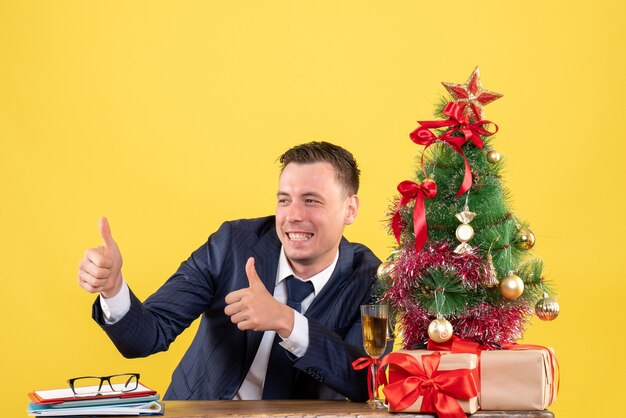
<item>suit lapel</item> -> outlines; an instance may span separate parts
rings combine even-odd
[[[257,243],[252,247],[250,256],[255,257],[255,267],[259,276],[265,285],[269,292],[273,295],[274,291],[279,257],[280,253],[281,244],[276,234],[275,229],[271,229],[265,233]]]
[[[272,296],[274,294],[276,274],[281,245],[274,228],[265,233],[253,247],[249,249],[246,259],[251,256],[255,258],[255,267],[259,276]],[[253,361],[263,336],[263,331],[246,331],[246,351],[245,364],[242,370],[244,379]]]
[[[354,255],[354,251],[352,247],[346,239],[342,237],[339,248],[339,257],[335,268],[329,280],[320,293],[316,296],[311,305],[307,310],[306,315],[317,319],[326,325],[328,325],[332,317],[335,313],[334,305],[342,298],[339,295],[345,290],[347,282],[353,278],[350,273],[352,269]]]

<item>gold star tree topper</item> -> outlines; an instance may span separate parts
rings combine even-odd
[[[463,114],[467,116],[471,122],[475,122],[483,119],[483,106],[487,105],[503,96],[502,94],[483,89],[481,85],[480,74],[478,65],[473,71],[465,84],[441,82],[452,96],[457,104],[462,108]]]

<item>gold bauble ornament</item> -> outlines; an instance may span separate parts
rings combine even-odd
[[[377,274],[378,278],[391,277],[393,273],[395,268],[395,264],[392,262],[384,262],[379,265],[379,266],[377,270]]]
[[[535,312],[538,318],[545,321],[551,321],[557,318],[559,314],[560,310],[559,304],[556,300],[545,295],[544,298],[538,301],[535,307]]]
[[[489,150],[487,154],[487,159],[490,163],[494,164],[500,161],[501,159],[501,154],[498,152],[492,149],[493,150]]]
[[[529,250],[534,247],[535,241],[535,237],[533,233],[530,229],[524,227],[519,229],[517,233],[517,241],[520,247],[525,248],[523,249]]]
[[[509,272],[506,277],[503,278],[500,283],[500,289],[501,293],[505,298],[509,299],[514,300],[521,296],[524,290],[524,283],[521,278],[512,272]]]
[[[448,340],[452,337],[453,333],[453,327],[449,321],[442,317],[438,317],[430,323],[428,329],[428,334],[430,339],[438,343],[442,343]]]

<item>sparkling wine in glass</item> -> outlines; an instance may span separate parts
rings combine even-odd
[[[384,353],[387,344],[388,322],[388,305],[361,305],[362,332],[363,336],[363,345],[366,352],[372,359],[377,359]],[[373,408],[386,408],[386,405],[377,397],[377,382],[376,375],[378,370],[378,364],[372,362],[371,366],[372,386],[372,398],[367,403]]]

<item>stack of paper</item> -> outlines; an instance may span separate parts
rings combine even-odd
[[[27,409],[29,416],[62,416],[85,415],[163,415],[163,407],[159,400],[159,394],[139,383],[136,390],[119,394],[110,394],[87,396],[75,396],[71,389],[58,389],[35,391],[28,394],[31,400]]]

